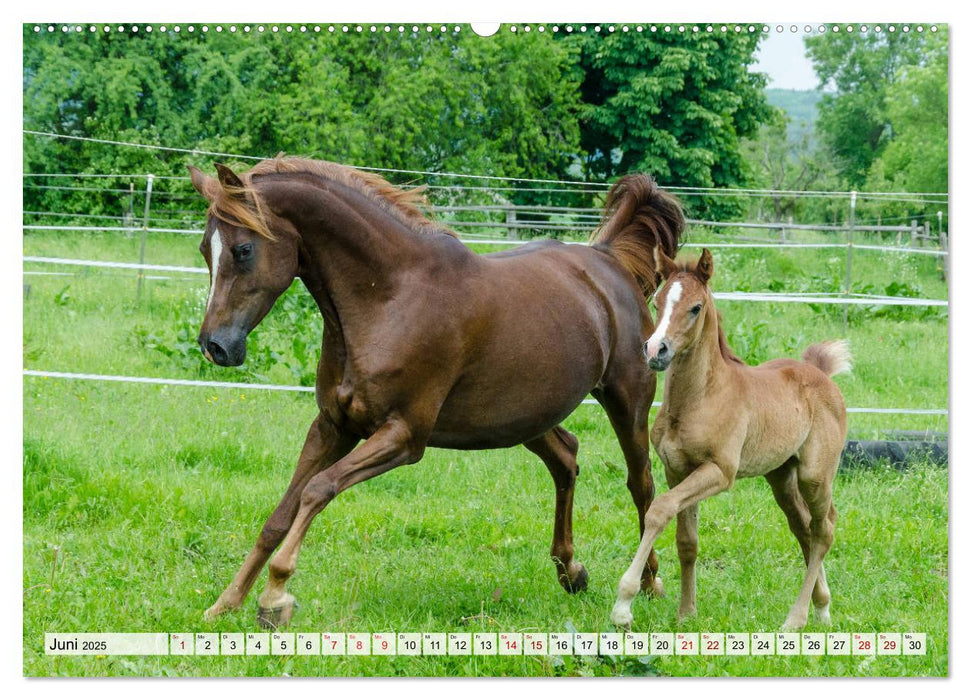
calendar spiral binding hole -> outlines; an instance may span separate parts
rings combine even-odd
[[[907,24],[852,24],[788,25],[722,24],[718,25],[656,24],[587,25],[583,24],[510,24],[506,30],[513,34],[552,33],[582,34],[665,33],[693,34],[794,33],[812,34],[837,33],[919,33],[939,31],[939,25]],[[345,24],[333,25],[286,24],[260,25],[159,24],[101,25],[90,24],[86,28],[90,34],[132,34],[157,32],[179,35],[205,35],[211,32],[238,34],[352,34],[433,34],[458,34],[462,32],[462,25]],[[46,25],[33,25],[33,33],[65,33],[84,34],[85,26],[80,24]]]

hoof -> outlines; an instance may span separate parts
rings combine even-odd
[[[633,620],[633,616],[629,607],[615,605],[615,606],[611,613],[610,618],[612,623],[619,628],[630,630]]]
[[[661,598],[665,596],[665,591],[661,577],[655,576],[651,582],[642,584],[642,590],[651,598]]]
[[[587,589],[588,585],[588,574],[584,566],[580,565],[578,572],[572,581],[565,576],[560,579],[561,584],[566,591],[571,594],[575,594]]]
[[[823,626],[827,627],[831,626],[831,618],[829,608],[829,604],[815,608],[816,616],[818,623]]]
[[[806,620],[796,620],[788,617],[783,625],[781,631],[786,632],[791,632],[798,631],[804,628],[806,624]]]
[[[279,606],[268,608],[258,606],[256,621],[259,626],[264,629],[274,630],[286,627],[290,622],[297,604],[291,596],[290,600]]]

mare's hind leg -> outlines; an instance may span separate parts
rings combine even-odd
[[[832,501],[832,485],[839,459],[839,447],[834,450],[806,443],[796,467],[796,478],[798,490],[809,512],[809,548],[806,574],[797,599],[793,605],[784,624],[784,629],[794,630],[803,628],[807,622],[810,599],[818,583],[822,584],[828,594],[823,569],[823,560],[833,542],[836,511]],[[824,607],[824,614],[828,614],[828,607]]]
[[[771,487],[776,501],[786,516],[790,530],[797,539],[803,554],[804,561],[808,566],[810,553],[810,524],[811,518],[809,510],[799,491],[796,470],[797,461],[793,458],[781,467],[765,476]],[[830,625],[829,603],[831,598],[825,575],[824,567],[821,563],[818,577],[812,593],[812,600],[819,622],[825,625]],[[830,518],[835,525],[836,513],[835,507],[831,506]]]
[[[282,499],[265,523],[255,545],[232,581],[218,598],[214,605],[205,612],[205,618],[211,619],[229,610],[239,608],[269,557],[284,538],[290,528],[298,509],[300,493],[313,476],[349,452],[357,440],[340,434],[329,422],[318,416],[311,426],[291,481]]]
[[[618,383],[594,394],[606,410],[623,452],[628,471],[627,486],[637,510],[639,536],[643,537],[646,514],[654,498],[655,488],[650,468],[649,447],[648,415],[656,387],[656,379],[653,374],[647,373],[646,364],[642,374],[627,381]],[[661,578],[657,576],[658,564],[656,552],[651,548],[641,575],[641,590],[660,597],[664,592]]]
[[[555,483],[556,497],[554,528],[551,555],[556,567],[559,581],[567,592],[575,593],[586,589],[588,578],[585,568],[578,562],[574,561],[574,552],[572,528],[572,514],[574,487],[579,470],[576,459],[578,444],[576,437],[558,425],[535,440],[524,443],[525,447],[540,457],[546,465]]]

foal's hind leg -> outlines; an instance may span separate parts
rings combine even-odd
[[[540,457],[546,465],[555,483],[556,499],[554,527],[551,556],[556,566],[559,582],[568,593],[575,593],[586,589],[588,578],[585,568],[578,562],[574,561],[574,553],[572,527],[572,511],[575,481],[579,471],[576,459],[578,444],[576,437],[558,425],[537,439],[524,443],[525,447]]]
[[[836,513],[832,500],[832,484],[839,458],[839,453],[832,455],[804,446],[804,452],[796,469],[798,489],[809,511],[809,549],[806,574],[798,598],[792,607],[784,624],[784,629],[801,629],[807,623],[810,599],[818,582],[826,586],[823,570],[823,560],[833,542]],[[824,607],[826,614],[829,609]]]
[[[205,618],[211,619],[225,612],[239,607],[242,603],[269,557],[286,535],[297,512],[300,494],[310,479],[317,473],[348,453],[357,440],[341,434],[319,415],[310,428],[295,471],[290,483],[281,501],[265,523],[255,545],[232,581],[219,597],[213,606],[206,611]]]
[[[808,566],[810,553],[810,524],[811,518],[809,510],[799,491],[796,470],[797,462],[794,458],[778,469],[765,475],[771,487],[776,501],[785,514],[790,529],[798,541],[804,557],[804,561]],[[812,593],[812,600],[819,622],[825,625],[830,624],[829,604],[831,598],[825,575],[824,567],[820,563],[819,574]],[[835,525],[836,514],[835,507],[831,506],[830,518]]]
[[[656,378],[644,369],[643,374],[593,394],[604,407],[620,444],[628,470],[627,486],[637,510],[639,534],[643,538],[645,516],[654,498],[655,488],[650,468],[649,447],[648,415],[656,387]],[[657,576],[658,564],[656,552],[651,548],[641,575],[641,590],[660,597],[664,592],[661,578]]]

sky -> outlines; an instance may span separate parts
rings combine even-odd
[[[757,55],[756,71],[768,74],[769,78],[768,88],[811,90],[817,88],[818,82],[810,62],[806,56],[803,40],[807,35],[800,24],[796,32],[790,32],[790,25],[786,25],[783,32],[778,32],[775,25],[771,25],[771,30],[767,37],[760,43]]]

